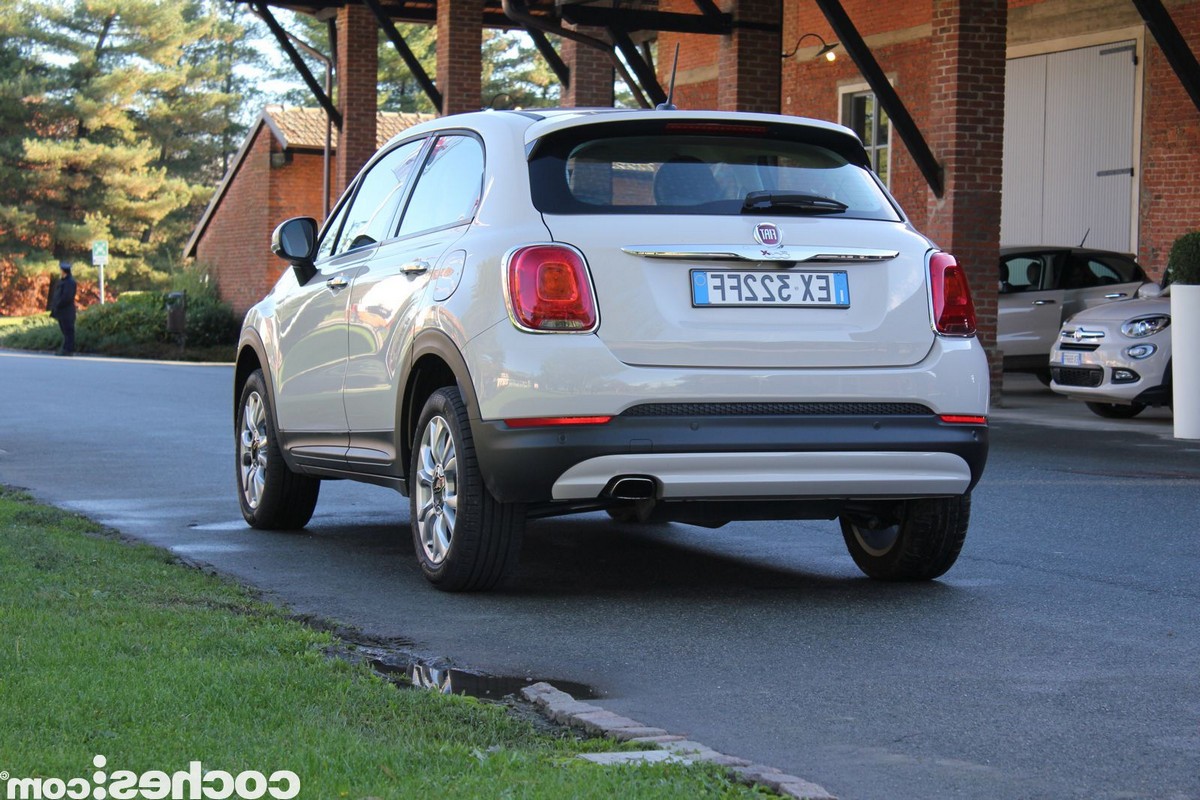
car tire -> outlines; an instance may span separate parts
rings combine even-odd
[[[1052,372],[1048,369],[1044,369],[1042,370],[1038,370],[1034,373],[1039,382],[1045,387],[1049,387],[1052,381]]]
[[[970,493],[958,497],[914,499],[902,502],[898,519],[892,525],[870,529],[861,518],[840,517],[841,528],[848,551],[861,571],[873,579],[891,581],[926,581],[942,576],[955,562],[965,540],[970,514]]]
[[[425,403],[416,427],[410,463],[409,488],[412,535],[417,559],[426,578],[437,588],[446,591],[479,591],[493,588],[515,569],[520,549],[525,517],[523,505],[498,502],[487,489],[475,454],[467,410],[457,388],[449,387],[436,390]]]
[[[249,376],[240,393],[235,428],[237,459],[236,466],[240,507],[245,520],[254,528],[268,530],[293,530],[303,528],[312,517],[319,494],[320,484],[319,479],[293,472],[284,461],[279,447],[273,411],[262,370],[256,370]]]
[[[1101,417],[1113,419],[1129,419],[1135,417],[1144,411],[1146,406],[1140,403],[1124,404],[1115,404],[1095,402],[1086,402],[1087,406],[1092,412]]]

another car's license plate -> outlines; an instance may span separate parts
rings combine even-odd
[[[848,308],[850,304],[847,273],[843,271],[789,271],[691,270],[692,302],[695,307],[737,306],[818,307]]]
[[[1065,351],[1060,353],[1061,359],[1061,363],[1065,366],[1078,366],[1082,364],[1082,354],[1078,352]]]

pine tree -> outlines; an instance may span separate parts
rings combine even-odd
[[[109,241],[109,276],[125,289],[162,279],[162,270],[178,260],[182,244],[212,187],[223,150],[230,94],[220,91],[224,77],[215,34],[219,22],[201,0],[79,0],[20,0],[0,17],[5,35],[0,46],[0,91],[6,99],[0,141],[5,168],[15,180],[0,182],[0,245],[28,270],[51,269],[59,258],[87,264],[92,240]]]

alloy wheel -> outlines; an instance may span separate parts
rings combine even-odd
[[[430,418],[421,435],[415,486],[416,490],[417,524],[420,541],[426,556],[432,564],[439,565],[444,561],[452,545],[457,514],[458,488],[458,470],[456,446],[449,425],[443,417],[436,415]]]

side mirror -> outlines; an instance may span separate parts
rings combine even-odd
[[[317,231],[316,221],[310,217],[297,217],[286,220],[276,227],[272,235],[271,248],[273,253],[291,263],[301,283],[305,283],[315,274],[314,257],[316,253]]]
[[[1149,282],[1142,285],[1137,291],[1135,297],[1144,299],[1156,298],[1162,295],[1164,288],[1156,283]]]

